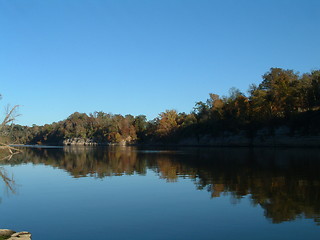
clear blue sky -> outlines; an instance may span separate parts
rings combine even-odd
[[[320,0],[264,0],[207,1],[203,0],[110,0],[0,0],[0,92],[3,97],[0,103],[1,114],[6,103],[22,105],[17,123],[25,125],[52,123],[66,118],[75,111],[88,113],[98,111],[135,115],[145,114],[150,120],[166,109],[175,109],[181,112],[190,112],[198,100],[206,101],[209,92],[227,96],[229,87],[236,87],[245,92],[251,83],[259,83],[262,75],[272,67],[278,67],[295,70],[303,73],[320,68]]]

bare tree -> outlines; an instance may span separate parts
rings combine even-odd
[[[17,110],[19,106],[20,105],[15,105],[14,107],[10,108],[9,104],[6,108],[6,115],[2,123],[1,122],[0,131],[2,131],[5,126],[6,125],[14,122],[19,115],[20,117],[20,114],[18,114]]]
[[[0,133],[4,131],[3,130],[7,124],[13,123],[13,122],[19,114],[17,112],[18,105],[16,105],[12,108],[11,109],[8,105],[6,109],[6,114],[4,119],[2,123],[0,125]],[[15,182],[12,176],[11,178],[10,178],[3,167],[0,167],[0,177],[4,182],[6,187],[13,193],[15,193]],[[0,150],[3,149],[8,150],[10,154],[5,153],[4,156],[0,153],[0,161],[9,160],[11,159],[13,155],[18,153],[21,152],[20,150],[3,143],[0,142]],[[1,100],[1,96],[0,94],[0,98]]]
[[[20,114],[17,111],[19,105],[15,105],[15,106],[11,108],[9,105],[6,108],[6,114],[4,119],[0,125],[0,134],[4,132],[5,126],[9,124],[12,124]],[[7,156],[2,159],[9,159],[15,154],[20,152],[22,151],[18,149],[1,142],[0,143],[0,149],[5,149],[9,151],[10,155]],[[1,99],[1,94],[0,97]],[[1,158],[0,160],[2,160]]]

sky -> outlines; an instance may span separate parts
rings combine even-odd
[[[261,76],[274,66],[303,73],[320,69],[320,0],[318,0],[192,0],[28,0],[0,0],[0,93],[2,97],[0,104],[0,112],[2,117],[7,105],[20,105],[17,125],[47,124],[65,119],[74,112],[89,113],[96,111],[118,114],[146,115],[149,120],[157,117],[159,113],[169,109],[189,113],[198,101],[205,101],[211,93],[226,95],[231,87],[236,87],[246,94],[250,83],[259,84],[262,80]]]

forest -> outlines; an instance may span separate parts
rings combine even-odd
[[[162,143],[178,143],[184,139],[191,138],[198,139],[202,136],[221,136],[226,134],[233,135],[242,134],[249,138],[253,137],[261,130],[272,136],[278,128],[285,126],[288,130],[288,134],[292,136],[318,136],[320,132],[319,124],[320,120],[320,69],[301,74],[294,71],[277,68],[272,68],[263,75],[261,83],[257,85],[251,84],[247,93],[242,92],[236,88],[230,88],[228,96],[220,96],[210,92],[207,101],[198,101],[190,113],[180,113],[175,110],[166,110],[158,115],[155,119],[148,121],[145,115],[134,116],[129,114],[124,116],[119,114],[106,113],[101,111],[89,114],[76,112],[70,115],[67,119],[42,126],[23,126],[13,123],[4,127],[1,132],[2,142],[21,144],[68,145],[77,141],[84,145],[97,144],[105,145],[109,144]]]

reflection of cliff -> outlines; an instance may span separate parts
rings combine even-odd
[[[77,177],[87,176],[100,177],[128,174],[145,174],[148,168],[156,171],[160,177],[172,182],[177,181],[180,177],[193,179],[198,189],[207,189],[213,198],[228,194],[236,201],[240,200],[243,196],[250,195],[253,205],[259,205],[264,208],[266,217],[277,223],[293,219],[302,216],[318,221],[320,216],[320,150],[275,150],[262,149],[258,150],[242,149],[202,149],[186,150],[175,152],[140,151],[132,147],[111,147],[109,148],[75,148],[53,149],[26,149],[23,154],[16,156],[10,160],[11,164],[18,164],[22,162],[31,162],[35,164],[44,164],[63,169],[69,172],[72,176]]]
[[[9,162],[13,164],[30,162],[34,164],[43,164],[66,170],[68,172],[74,177],[81,177],[88,176],[101,177],[136,173],[143,174],[146,169],[142,161],[137,161],[137,154],[129,148],[118,148],[115,150],[103,148],[99,149],[89,148],[61,148],[57,149],[25,149],[23,154],[16,157]]]

